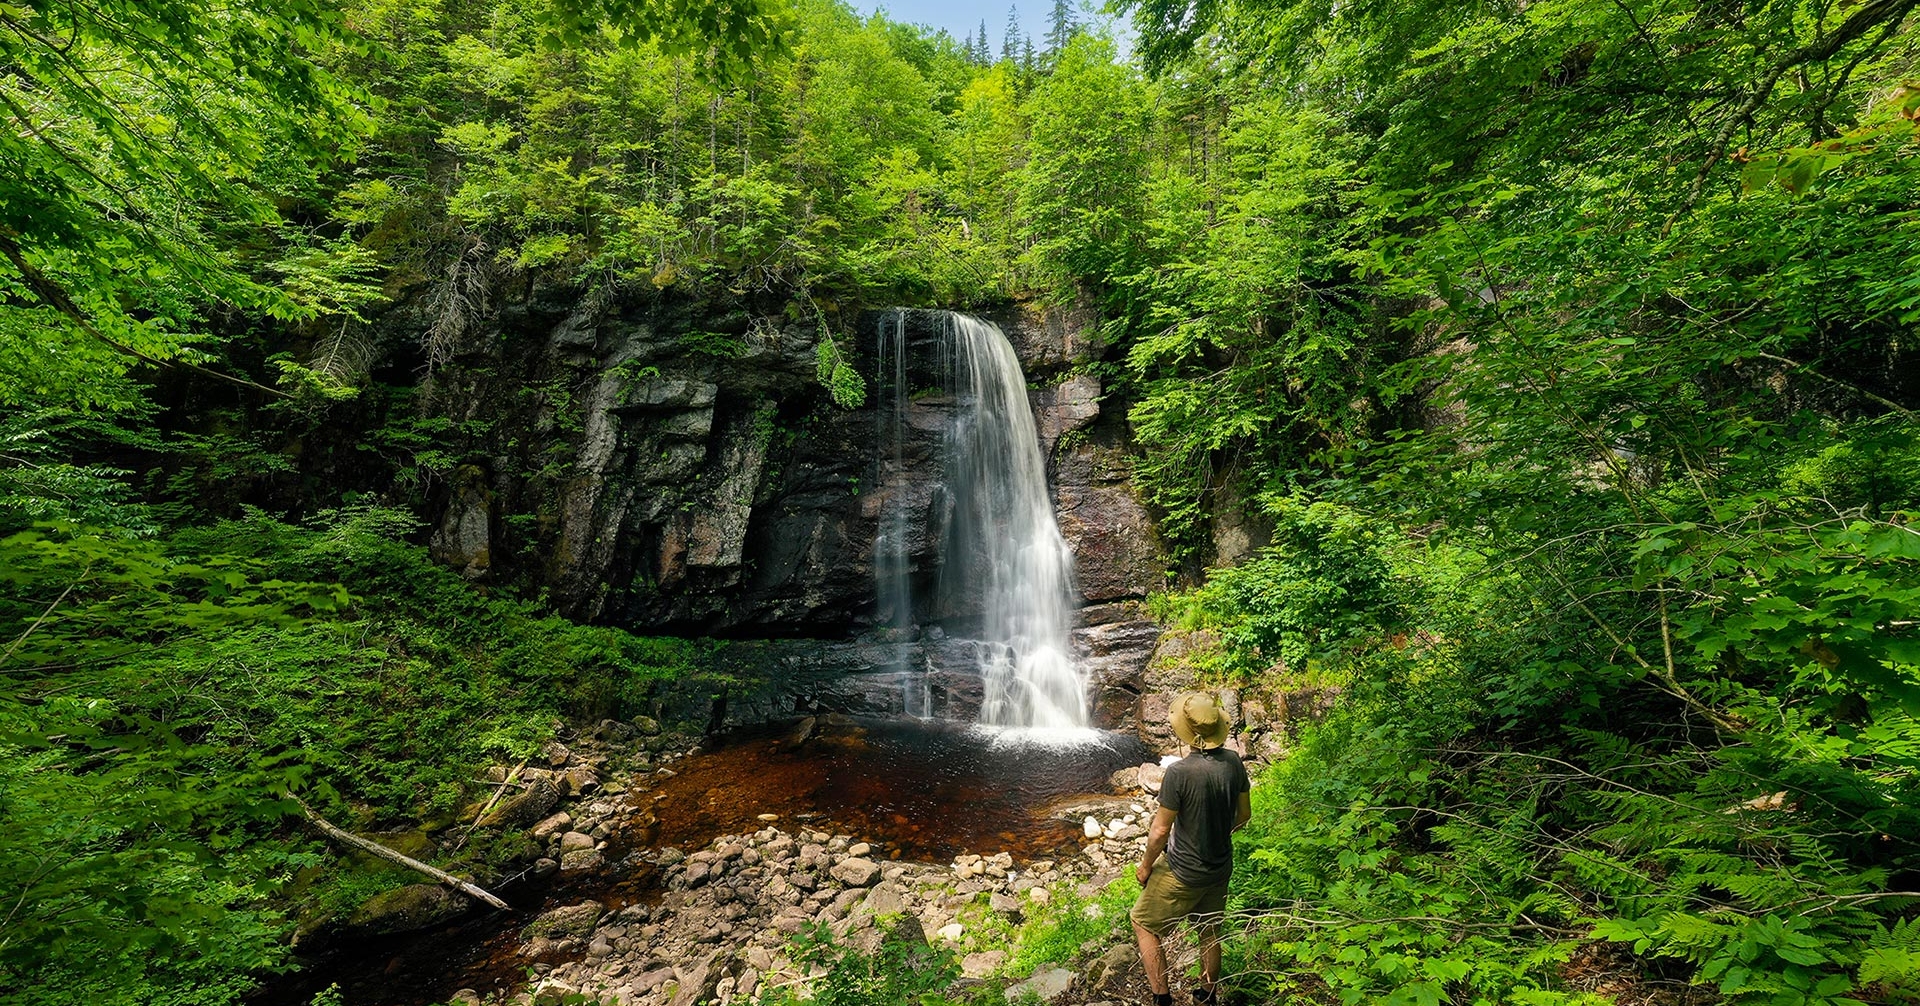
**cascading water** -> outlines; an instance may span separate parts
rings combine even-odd
[[[880,460],[880,481],[896,491],[883,510],[874,545],[874,563],[879,623],[892,629],[892,668],[900,678],[905,713],[925,719],[933,713],[923,668],[913,667],[915,650],[908,637],[913,625],[909,573],[907,509],[897,492],[904,477],[903,447],[908,400],[905,361],[905,313],[901,310],[882,323],[878,369],[881,389],[891,388],[891,399],[879,408],[879,441],[889,452]]]
[[[978,721],[986,726],[1059,730],[1088,726],[1085,686],[1070,650],[1072,556],[1055,520],[1024,376],[1013,348],[996,325],[968,316],[943,312],[939,366],[953,404],[944,437],[943,528],[935,608],[943,612],[979,611],[982,630],[972,646],[985,690]],[[875,548],[875,568],[882,620],[901,631],[912,625],[904,494],[894,491],[883,511]],[[882,461],[883,479],[902,477],[901,446],[908,404],[905,387],[906,313],[899,311],[882,323],[881,381],[892,381],[891,410],[883,405],[883,440],[892,454]]]

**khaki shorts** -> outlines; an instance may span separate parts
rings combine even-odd
[[[1194,888],[1181,882],[1173,873],[1164,855],[1156,861],[1147,883],[1129,913],[1133,922],[1156,936],[1164,936],[1179,921],[1191,918],[1195,925],[1217,925],[1223,918],[1228,890],[1228,884]]]

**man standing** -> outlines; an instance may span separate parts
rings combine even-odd
[[[1202,988],[1193,993],[1195,1004],[1214,1002],[1221,963],[1221,927],[1232,866],[1231,834],[1250,819],[1249,781],[1239,755],[1223,747],[1230,726],[1210,695],[1195,692],[1182,695],[1170,707],[1171,726],[1192,752],[1166,770],[1143,858],[1135,871],[1143,891],[1129,913],[1156,1006],[1170,1006],[1171,1001],[1161,940],[1176,923],[1192,917],[1202,945]]]

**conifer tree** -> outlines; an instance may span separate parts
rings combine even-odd
[[[1019,58],[1023,40],[1019,21],[1017,4],[1009,7],[1007,23],[1000,51],[1001,60],[1012,62]]]
[[[1049,16],[1049,28],[1047,40],[1049,50],[1054,53],[1059,53],[1078,32],[1080,27],[1076,18],[1073,6],[1068,0],[1054,0]]]

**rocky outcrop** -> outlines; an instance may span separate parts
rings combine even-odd
[[[1084,600],[1094,603],[1139,598],[1166,586],[1167,556],[1152,519],[1130,485],[1131,460],[1118,444],[1093,439],[1056,449],[1054,459],[1056,515],[1062,532],[1074,549],[1076,585]]]
[[[941,434],[951,402],[923,393],[912,396],[901,472],[881,472],[879,394],[851,412],[832,405],[816,380],[817,325],[658,295],[568,302],[537,297],[499,312],[490,333],[475,332],[442,348],[453,356],[433,377],[429,402],[436,417],[469,435],[462,445],[441,445],[461,463],[436,496],[433,552],[471,576],[534,575],[573,617],[704,635],[845,637],[872,621],[872,543],[883,501],[909,493],[914,573],[923,587],[937,574]],[[1078,553],[1081,592],[1090,603],[1141,596],[1161,583],[1166,560],[1145,510],[1128,492],[1125,410],[1107,407],[1099,380],[1078,367],[1103,353],[1085,311],[1042,311],[1018,305],[994,313],[1028,368],[1041,441],[1048,451],[1064,531]],[[919,393],[936,386],[937,314],[908,313],[908,386]],[[872,389],[882,312],[851,319],[841,347],[865,368]],[[967,611],[945,611],[939,617],[965,620]]]
[[[455,471],[453,478],[454,487],[452,497],[430,542],[430,554],[438,561],[458,569],[471,580],[485,578],[491,567],[492,492],[486,486],[485,470],[476,465],[464,465]]]

